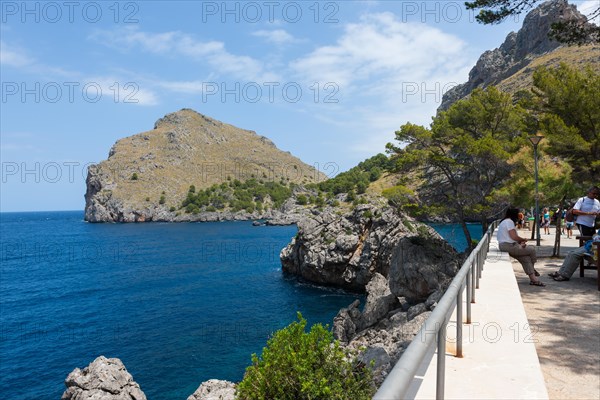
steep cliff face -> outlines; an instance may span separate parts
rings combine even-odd
[[[567,0],[552,0],[542,4],[527,14],[522,27],[517,33],[511,32],[499,48],[484,52],[470,72],[468,81],[451,89],[444,94],[439,110],[445,110],[453,103],[465,97],[472,92],[474,88],[496,85],[528,65],[534,60],[540,56],[553,51],[562,46],[559,42],[550,39],[548,35],[551,29],[551,25],[556,22],[568,20],[576,20],[586,23],[586,17],[577,11],[576,6],[568,4]]]
[[[279,150],[272,141],[251,131],[241,129],[218,121],[188,109],[183,109],[157,120],[153,130],[118,140],[110,150],[108,159],[89,168],[87,180],[85,219],[91,222],[128,222],[245,219],[264,216],[244,213],[220,213],[196,215],[178,215],[172,208],[178,209],[191,184],[199,189],[234,180],[244,181],[253,178],[274,182],[305,184],[325,180],[326,176],[287,152]]]
[[[400,216],[392,208],[367,204],[356,207],[353,211],[340,215],[330,210],[299,220],[297,237],[280,253],[283,271],[296,275],[307,281],[357,291],[365,291],[366,286],[377,272],[386,278],[391,275],[390,268],[395,269],[390,284],[395,296],[402,296],[415,301],[422,301],[453,277],[458,268],[459,256],[453,248],[449,245],[432,229],[407,216]]]

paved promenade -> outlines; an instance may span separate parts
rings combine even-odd
[[[578,241],[562,236],[560,254],[561,258],[551,258],[554,241],[554,228],[551,235],[545,235],[538,250],[539,258],[536,266],[546,287],[531,286],[519,263],[498,251],[494,234],[473,307],[473,325],[463,325],[464,345],[464,358],[455,358],[455,336],[456,314],[451,317],[447,333],[445,399],[600,399],[600,295],[596,282],[597,272],[588,270],[584,278],[579,278],[579,270],[569,282],[555,282],[546,275],[558,269],[567,252],[578,247]],[[432,351],[431,357],[422,366],[418,379],[408,393],[412,399],[435,399],[435,376],[437,355]],[[528,231],[522,231],[521,236],[527,237]]]
[[[538,252],[541,256],[536,266],[546,287],[540,288],[529,286],[528,281],[518,262],[512,262],[520,291],[523,304],[530,324],[536,332],[536,341],[535,345],[550,399],[596,400],[600,399],[600,293],[597,289],[597,271],[585,270],[585,277],[581,278],[578,269],[568,282],[556,282],[546,275],[559,269],[568,251],[578,247],[578,240],[561,237],[561,245],[560,258],[551,258],[555,231],[552,227],[550,235],[541,235],[541,246]],[[528,231],[522,231],[521,235],[525,236]]]

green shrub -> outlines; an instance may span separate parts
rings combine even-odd
[[[159,200],[159,204],[163,205],[164,203],[165,205],[166,199],[164,195],[163,195],[162,194]]]
[[[333,339],[333,335],[327,328],[320,324],[313,325],[309,332],[305,333],[306,321],[298,312],[298,321],[275,333],[264,348],[260,359],[256,354],[252,354],[252,365],[247,368],[244,378],[237,388],[237,398],[244,400],[259,400],[268,399],[289,400],[328,399],[353,400],[370,399],[374,393],[371,370],[357,362],[352,354],[340,347],[339,343]]]
[[[138,180],[138,175],[137,173],[133,173],[131,177],[131,180]]]
[[[308,199],[307,198],[304,194],[299,194],[296,199],[296,203],[299,205],[305,205],[308,203]]]

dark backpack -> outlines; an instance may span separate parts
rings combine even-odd
[[[568,209],[566,213],[565,220],[567,222],[572,222],[576,221],[577,217],[578,216],[573,214],[573,209],[576,202],[573,206]]]
[[[572,207],[568,209],[565,216],[565,221],[568,222],[573,222],[575,221],[577,216],[573,214],[573,207]]]

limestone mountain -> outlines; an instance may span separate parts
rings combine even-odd
[[[556,66],[561,62],[565,62],[571,65],[588,64],[600,69],[600,45],[589,45],[578,47],[568,47],[550,38],[549,34],[553,23],[573,19],[586,23],[586,17],[578,11],[576,7],[565,0],[552,0],[542,4],[530,12],[525,18],[521,29],[517,32],[511,32],[499,48],[484,52],[470,72],[468,81],[451,89],[444,94],[439,110],[446,110],[455,102],[469,95],[474,89],[495,85],[501,89],[513,93],[521,89],[531,87],[532,77],[535,68],[543,65],[550,66]]]
[[[326,176],[287,152],[279,150],[272,141],[251,131],[242,129],[216,120],[189,109],[182,109],[158,120],[152,130],[118,140],[110,150],[108,159],[90,167],[87,179],[85,218],[89,222],[178,221],[178,211],[191,185],[199,189],[208,188],[213,185],[236,181],[243,182],[252,179],[263,182],[275,182],[282,185],[311,183],[326,180]]]

